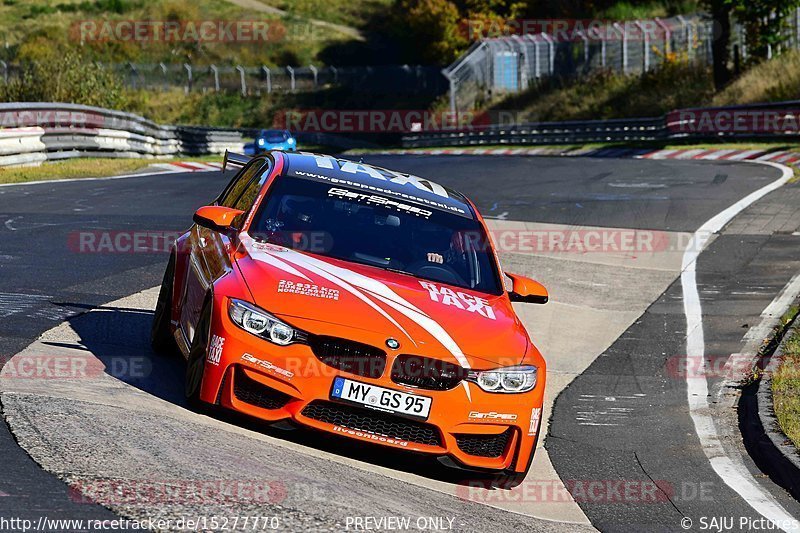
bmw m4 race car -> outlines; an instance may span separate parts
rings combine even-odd
[[[187,359],[185,393],[191,404],[203,406],[210,404],[269,422],[286,422],[370,443],[437,456],[445,464],[520,480],[530,467],[540,427],[546,373],[545,362],[513,310],[512,301],[546,303],[548,291],[535,280],[502,272],[484,222],[473,203],[461,194],[424,178],[322,155],[303,153],[270,152],[251,158],[226,153],[225,166],[242,166],[215,202],[196,211],[193,225],[174,245],[160,290],[151,339],[157,353],[180,351]]]

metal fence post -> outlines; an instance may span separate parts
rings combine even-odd
[[[238,65],[235,68],[240,74],[241,92],[242,96],[247,96],[247,88],[246,83],[245,70],[242,66]]]
[[[316,88],[318,85],[318,69],[313,64],[309,64],[309,69],[312,71],[314,87]]]
[[[185,91],[187,93],[191,91],[192,87],[193,80],[192,71],[192,67],[188,63],[184,63],[183,66],[184,68],[187,72],[187,85]]]
[[[690,60],[694,59],[695,56],[693,42],[694,44],[694,27],[692,23],[689,23],[687,27],[687,49],[688,59]]]
[[[643,73],[644,73],[650,70],[650,39],[649,32],[641,22],[637,20],[635,23],[642,33],[643,37]]]
[[[606,36],[603,36],[601,40],[601,67],[605,68],[607,65],[607,40]]]
[[[622,37],[622,70],[623,74],[628,74],[628,58],[627,33],[621,26],[617,21],[612,26],[620,32]]]
[[[747,47],[744,27],[739,25],[739,31],[738,33],[740,42],[741,52],[741,56],[743,61],[747,59]]]
[[[795,35],[794,44],[796,49],[800,49],[800,7],[796,7],[794,16],[795,28]]]
[[[540,65],[539,42],[534,34],[528,34],[527,37],[531,39],[534,49],[534,75],[538,82],[541,76]]]
[[[658,25],[664,30],[664,50],[665,56],[669,55],[671,51],[671,30],[669,26],[665,22],[659,18],[654,19]]]
[[[582,39],[583,43],[583,55],[584,65],[588,66],[589,60],[589,46],[590,46],[588,37],[584,31],[577,32],[578,36]]]
[[[286,69],[288,73],[289,71],[290,77],[290,88],[292,92],[294,92],[296,87],[295,75],[295,71],[291,66],[287,66]]]
[[[268,94],[272,92],[271,73],[270,69],[265,65],[264,64],[261,68],[261,69],[264,74],[266,83],[267,91]]]
[[[127,65],[130,70],[133,88],[135,89],[137,88],[138,80],[138,72],[136,67],[132,62],[128,62]]]
[[[163,62],[159,62],[159,66],[162,72],[163,82],[163,90],[167,90],[167,89],[169,85],[169,81],[167,77],[167,67]]]
[[[548,34],[544,33],[539,33],[544,39],[547,42],[549,55],[549,73],[552,77],[555,71],[554,66],[555,55],[554,42],[552,38]]]
[[[219,73],[218,69],[216,65],[213,64],[209,67],[212,72],[214,76],[214,82],[215,92],[219,92],[220,88]]]
[[[442,74],[447,78],[449,86],[449,102],[450,112],[453,118],[457,116],[456,91],[456,85],[455,80],[452,74],[447,69],[443,69]]]
[[[0,66],[2,66],[3,72],[3,77],[4,83],[8,84],[8,66],[6,62],[2,60],[0,60]]]

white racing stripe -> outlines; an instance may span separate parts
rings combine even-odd
[[[282,271],[311,282],[312,280],[292,266],[286,263],[277,257],[255,247],[255,241],[246,232],[242,232],[240,236],[242,244],[253,259],[266,263]]]
[[[395,319],[369,297],[369,295],[400,313],[424,329],[442,344],[454,357],[462,367],[469,370],[470,366],[465,355],[455,341],[440,324],[431,318],[411,303],[401,297],[384,284],[374,279],[297,252],[290,249],[278,252],[282,259],[308,270],[340,286],[369,305],[397,327],[416,345],[415,341]]]
[[[752,476],[743,463],[727,455],[715,427],[708,401],[709,390],[706,378],[692,380],[687,373],[687,396],[690,414],[703,449],[713,469],[725,483],[741,496],[753,509],[785,531],[800,531],[795,525],[796,521]],[[749,195],[710,219],[695,232],[684,254],[681,281],[687,328],[686,353],[689,358],[705,362],[705,346],[701,306],[696,277],[696,262],[700,254],[705,248],[711,235],[718,232],[732,219],[744,209],[767,194],[784,185],[793,175],[793,171],[787,167],[770,162],[758,162],[778,168],[783,174],[781,178]]]

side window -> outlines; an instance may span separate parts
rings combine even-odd
[[[232,207],[247,212],[251,208],[257,197],[262,187],[263,180],[259,179],[251,179],[247,186],[244,190],[241,195]]]
[[[248,187],[252,181],[259,181],[253,179],[264,166],[264,159],[255,161],[248,166],[232,181],[219,199],[219,205],[233,208],[242,194]]]

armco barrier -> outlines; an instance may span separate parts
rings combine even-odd
[[[510,145],[539,145],[682,140],[700,141],[729,139],[734,140],[756,139],[768,141],[800,136],[800,101],[769,103],[724,107],[683,109],[673,111],[662,117],[606,120],[599,120],[479,126],[458,131],[436,131],[407,134],[402,137],[403,148],[426,148],[451,146]]]
[[[0,103],[0,166],[39,164],[48,160],[60,160],[79,157],[125,157],[162,158],[188,154],[192,155],[221,154],[226,150],[242,151],[248,131],[160,125],[134,114],[88,106],[58,103]]]

